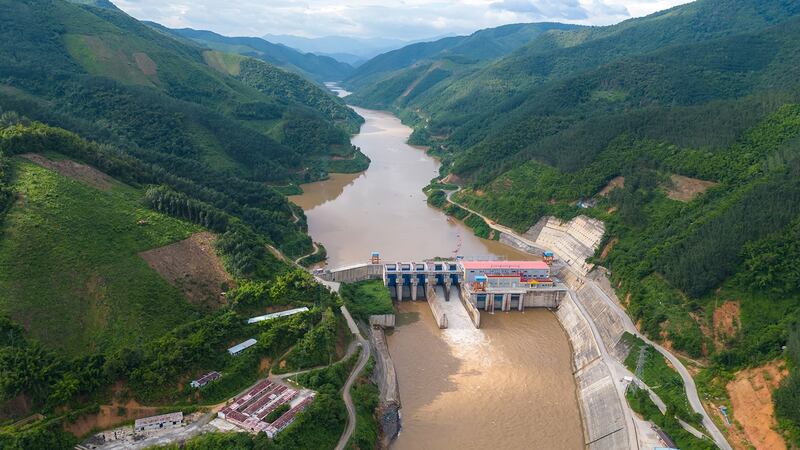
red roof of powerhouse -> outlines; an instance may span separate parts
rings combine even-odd
[[[463,261],[462,264],[466,270],[477,270],[500,269],[514,269],[527,270],[534,269],[545,270],[549,269],[549,265],[542,261]]]

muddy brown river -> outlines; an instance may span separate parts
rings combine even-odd
[[[481,329],[476,329],[466,320],[453,320],[447,330],[437,329],[427,304],[420,302],[404,302],[398,305],[398,327],[388,335],[389,348],[398,374],[402,407],[402,430],[392,449],[581,449],[584,441],[572,370],[568,338],[553,314],[545,309],[483,315]],[[311,238],[327,247],[330,267],[366,262],[372,251],[379,251],[384,260],[417,260],[438,256],[462,256],[516,259],[530,259],[534,257],[499,243],[478,238],[465,226],[426,204],[422,188],[438,174],[439,163],[422,150],[405,144],[411,130],[389,113],[354,108],[367,122],[352,140],[372,161],[368,170],[360,174],[336,174],[326,181],[303,185],[304,194],[290,198],[306,211]]]

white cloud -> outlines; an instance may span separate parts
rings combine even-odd
[[[445,34],[467,34],[479,29],[518,22],[555,21],[584,24],[604,25],[662,10],[691,0],[406,0],[387,1],[369,0],[174,0],[112,0],[120,8],[138,19],[154,21],[170,27],[187,27],[212,30],[226,35],[260,36],[266,34],[291,34],[312,37],[331,35],[341,35],[372,38],[382,37],[412,40]]]

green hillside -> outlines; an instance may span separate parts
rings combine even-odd
[[[500,58],[529,43],[543,34],[580,28],[576,26],[557,23],[536,23],[532,24],[513,24],[478,31],[468,36],[447,37],[436,41],[414,44],[379,55],[360,66],[345,80],[345,86],[356,91],[352,101],[363,105],[382,109],[406,105],[421,93],[436,85],[446,85],[466,73],[476,70],[486,62]]]
[[[166,31],[191,40],[209,48],[229,53],[240,54],[259,59],[284,69],[296,72],[320,83],[332,81],[339,81],[345,78],[353,71],[353,67],[327,56],[321,56],[311,53],[303,53],[289,47],[279,44],[275,44],[257,37],[230,37],[204,30],[195,30],[190,28],[176,29],[160,28]]]
[[[197,311],[183,299],[180,292],[165,281],[138,256],[139,252],[166,245],[185,238],[199,227],[148,210],[141,202],[142,191],[117,183],[105,191],[63,176],[20,158],[12,165],[13,178],[10,186],[20,198],[7,214],[0,243],[0,309],[16,322],[22,325],[41,343],[69,354],[86,354],[147,341],[163,334],[175,326],[198,316]],[[136,225],[139,220],[147,221],[147,226]]]
[[[202,47],[182,42],[138,22],[118,10],[77,5],[57,0],[7,1],[0,2],[0,32],[6,45],[0,46],[0,72],[4,80],[0,96],[3,105],[26,115],[79,133],[85,137],[148,153],[151,161],[167,166],[178,160],[183,164],[200,163],[248,179],[284,185],[288,181],[325,177],[325,171],[305,160],[310,157],[325,158],[332,154],[353,153],[348,144],[347,134],[361,121],[338,100],[324,90],[295,78],[284,82],[305,91],[305,98],[298,100],[291,90],[275,88],[269,93],[261,91],[209,66]],[[296,129],[313,141],[313,148],[296,145]],[[327,103],[327,111],[317,111],[313,105]]]
[[[795,281],[796,245],[789,244],[800,220],[800,108],[800,6],[795,2],[702,0],[613,26],[547,32],[505,57],[470,70],[454,71],[446,62],[434,69],[426,63],[413,64],[391,76],[355,90],[353,103],[394,109],[416,129],[411,142],[427,145],[445,160],[444,174],[465,185],[456,199],[523,233],[546,214],[567,219],[584,213],[606,222],[606,237],[594,261],[610,270],[611,280],[633,319],[651,338],[667,343],[686,356],[701,360],[706,368],[698,377],[702,393],[725,403],[725,385],[738,370],[782,357],[800,317],[800,286]],[[793,373],[775,394],[780,430],[790,443],[800,442],[796,401],[800,376],[794,355],[786,356]],[[737,308],[733,331],[720,330],[717,315],[726,309]],[[408,94],[409,85],[434,78],[418,95]],[[441,203],[443,193],[431,188],[433,203]],[[435,77],[436,70],[449,70],[453,75]]]
[[[247,387],[263,374],[262,361],[276,359],[301,340],[319,359],[335,359],[329,330],[338,326],[338,318],[329,313],[339,300],[304,271],[288,267],[267,250],[268,245],[292,248],[308,239],[292,221],[285,198],[263,188],[239,184],[243,194],[260,197],[246,206],[218,191],[198,185],[109,146],[88,142],[71,133],[31,121],[10,111],[0,115],[0,322],[0,448],[70,449],[75,445],[75,419],[95,417],[99,406],[119,400],[120,395],[156,406],[218,403]],[[213,307],[196,303],[154,271],[140,253],[171,244],[201,230],[217,235],[213,249],[234,281],[212,287],[226,292],[231,300]],[[308,306],[312,311],[284,320],[246,326],[247,315],[287,306]],[[330,416],[325,409],[308,411],[308,422],[332,434],[345,427],[343,416]],[[183,383],[211,370],[222,371],[224,377],[199,393]],[[253,336],[259,343],[241,356],[231,357],[224,349]],[[321,394],[317,401],[342,409],[335,391]],[[303,436],[286,437],[288,448],[302,448]],[[19,423],[14,422],[35,412],[45,418]],[[297,360],[299,369],[316,362]],[[206,257],[189,254],[195,264]]]

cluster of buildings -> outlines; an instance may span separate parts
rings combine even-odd
[[[243,394],[235,398],[226,406],[218,412],[218,417],[247,431],[254,433],[264,432],[271,438],[292,423],[298,414],[306,408],[314,399],[314,393],[310,391],[302,392],[288,386],[265,379],[259,382]],[[267,422],[268,415],[284,404],[288,404],[290,408],[273,422]]]

